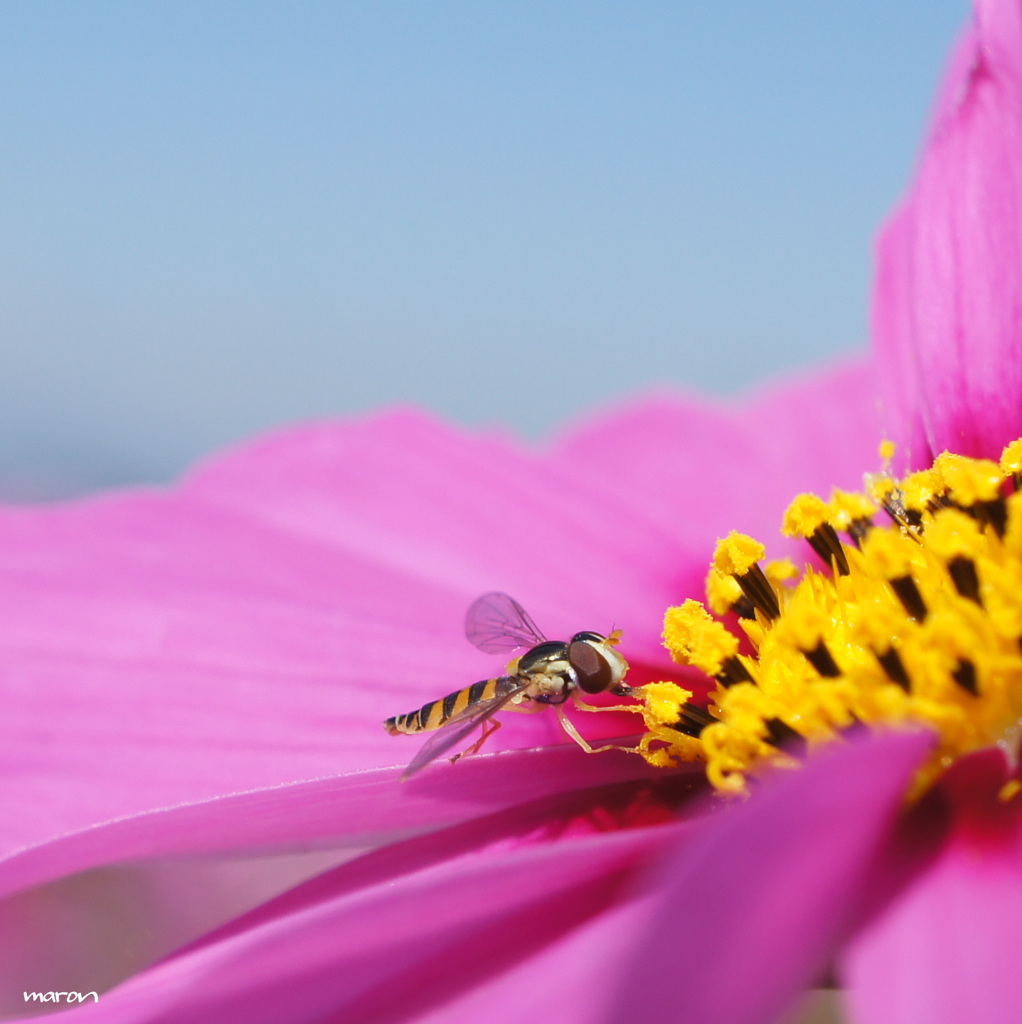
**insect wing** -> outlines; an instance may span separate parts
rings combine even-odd
[[[490,592],[479,597],[468,609],[465,626],[467,639],[485,653],[502,653],[525,647],[533,647],[545,641],[545,637],[522,606],[507,594],[500,592]]]
[[[402,775],[402,779],[407,779],[427,765],[441,756],[469,735],[525,688],[525,684],[521,684],[506,693],[478,703],[455,716],[433,733],[416,755]]]

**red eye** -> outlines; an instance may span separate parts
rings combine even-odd
[[[613,684],[613,676],[610,664],[589,642],[575,641],[568,646],[568,659],[577,676],[579,687],[587,693],[598,693],[609,689]]]

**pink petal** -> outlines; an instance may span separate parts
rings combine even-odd
[[[603,1021],[618,975],[607,966],[621,963],[649,923],[658,901],[653,894],[642,898],[629,894],[628,898],[577,926],[554,943],[523,951],[521,960],[479,985],[453,994],[444,1004],[414,1017],[416,1024],[517,1024],[523,1021],[585,1023]]]
[[[465,607],[480,591],[492,587],[516,588],[550,632],[621,625],[628,631],[628,655],[667,666],[659,640],[659,619],[675,576],[672,546],[662,537],[649,539],[642,523],[561,474],[569,495],[552,512],[543,501],[507,501],[511,482],[542,480],[546,463],[491,440],[467,437],[410,414],[280,435],[221,459],[180,491],[127,494],[47,509],[0,511],[0,687],[5,701],[0,733],[8,812],[0,822],[0,849],[9,849],[104,820],[162,806],[343,771],[410,761],[419,739],[386,736],[380,722],[500,669],[493,658],[472,649],[461,634]],[[552,715],[511,716],[489,749],[565,741]]]
[[[677,1007],[679,1018],[694,1024],[754,1024],[775,1019],[803,988],[818,980],[853,923],[864,897],[864,882],[899,813],[910,776],[931,742],[929,735],[903,734],[850,742],[812,757],[803,769],[773,778],[746,805],[733,807],[683,845],[667,861],[656,885],[662,907],[638,953],[629,981],[610,1020],[625,1022],[655,1019],[667,1006]]]
[[[370,555],[377,563],[394,567],[412,580],[429,580],[457,603],[457,613],[447,612],[442,636],[465,646],[461,631],[464,611],[471,599],[488,590],[503,590],[518,596],[550,636],[578,630],[580,620],[609,630],[611,622],[624,629],[631,649],[641,657],[664,660],[659,635],[662,603],[687,555],[679,531],[650,533],[638,495],[626,501],[612,500],[571,465],[550,463],[496,435],[467,436],[422,415],[408,412],[375,418],[341,429],[329,423],[279,432],[212,462],[185,482],[187,496],[337,552]],[[393,608],[387,595],[376,610],[384,619]]]
[[[1022,939],[1022,836],[1017,828],[998,835],[957,828],[928,869],[854,939],[844,957],[841,973],[848,990],[853,1020],[878,1024],[957,1024],[966,1020],[988,1024],[1015,1024],[1022,1008],[1022,977],[1018,962]]]
[[[487,848],[523,846],[671,820],[669,808],[655,796],[664,792],[663,775],[651,788],[633,783],[581,788],[527,801],[501,811],[473,817],[462,824],[391,845],[332,869],[222,926],[232,901],[238,911],[249,909],[256,901],[238,902],[262,889],[264,896],[281,892],[288,876],[306,879],[316,866],[298,858],[266,864],[249,849],[249,863],[260,870],[240,872],[237,865],[200,858],[135,862],[134,868],[82,874],[49,887],[37,888],[21,899],[0,901],[0,1015],[23,1012],[22,991],[27,988],[44,991],[57,987],[108,988],[132,973],[143,970],[176,945],[198,939],[204,929],[217,928],[190,947],[221,945],[227,939],[361,889],[381,887],[407,874]],[[89,944],[82,936],[115,933],[119,941]],[[284,835],[294,831],[294,820],[280,822]],[[545,760],[548,773],[556,774],[556,758]],[[644,826],[642,833],[655,843],[657,831]],[[257,817],[264,808],[249,806],[249,813]],[[168,811],[166,824],[174,824],[175,813]],[[229,820],[232,808],[219,801]],[[342,802],[333,812],[345,815]],[[334,862],[344,858],[334,850]],[[177,904],[165,905],[170,896]]]
[[[833,487],[860,488],[864,473],[878,467],[879,421],[876,408],[876,382],[873,367],[862,360],[820,369],[811,375],[780,382],[736,408],[710,406],[690,398],[667,395],[647,397],[568,433],[555,448],[555,457],[587,474],[613,498],[631,502],[653,529],[679,535],[685,547],[688,575],[674,597],[693,594],[701,598],[708,561],[716,539],[734,528],[767,540],[772,556],[792,547],[778,536],[783,512],[795,495],[808,489],[827,496]],[[798,556],[808,558],[805,545],[798,545]]]
[[[910,195],[880,236],[874,303],[874,334],[887,402],[887,427],[918,467],[943,449],[996,458],[1004,444],[1022,435],[1022,260],[1022,10],[1014,0],[977,0],[974,23],[957,46],[941,91],[931,133]]]
[[[396,1021],[436,1010],[549,946],[551,950],[574,930],[614,906],[637,871],[678,829],[673,826],[575,838],[453,857],[378,883],[348,888],[162,962],[77,1012],[82,1020],[125,1023],[167,1019],[208,1022],[312,1021],[326,1019]],[[578,981],[568,974],[563,983],[571,991]],[[334,873],[360,869],[356,862]]]
[[[663,838],[652,826],[674,823],[677,810],[683,803],[691,780],[684,777],[660,778],[649,787],[630,783],[570,790],[527,801],[464,821],[458,825],[379,848],[354,861],[309,879],[197,940],[188,950],[212,944],[273,920],[358,889],[381,884],[390,879],[490,847],[556,843],[566,838],[639,828],[658,850]],[[676,830],[680,836],[695,825],[691,823]],[[691,786],[691,795],[703,792],[704,786]]]
[[[0,861],[0,896],[96,866],[159,857],[235,852],[268,853],[328,846],[364,847],[381,843],[410,832],[438,828],[545,796],[579,791],[633,780],[664,779],[664,771],[652,768],[635,755],[616,752],[588,756],[571,745],[466,758],[456,764],[440,763],[407,782],[400,781],[401,768],[372,770],[228,796],[148,812],[97,825],[15,853]]]
[[[29,1010],[23,998],[24,991],[105,991],[179,947],[296,884],[343,861],[346,851],[329,850],[272,857],[238,856],[164,859],[83,872],[0,900],[0,1019],[21,1015]]]
[[[461,625],[467,604],[484,589],[515,592],[550,635],[617,626],[625,630],[625,653],[647,677],[671,671],[659,637],[663,607],[700,591],[712,544],[708,512],[687,473],[712,469],[721,452],[718,413],[672,409],[704,439],[695,454],[650,475],[648,496],[626,457],[595,474],[593,459],[525,453],[498,436],[467,436],[418,413],[403,413],[282,431],[212,460],[176,490],[128,493],[48,508],[0,510],[0,686],[4,704],[0,735],[8,813],[0,821],[0,852],[116,818],[221,795],[411,760],[419,739],[386,736],[380,722],[499,670],[501,666],[465,643]],[[725,435],[757,437],[805,411],[823,439],[857,438],[867,390],[860,372],[819,384],[826,403],[814,400],[812,385],[781,392]],[[566,742],[553,715],[509,716],[488,750]],[[713,512],[722,531],[759,496],[747,492],[735,457],[730,489],[713,497]],[[582,729],[595,738],[632,731],[631,716],[587,715]],[[790,456],[782,445],[765,460],[782,477],[804,458],[826,465],[820,453]],[[630,431],[630,451],[642,449],[640,432]]]

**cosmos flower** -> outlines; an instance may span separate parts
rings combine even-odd
[[[5,893],[27,893],[5,904],[7,1012],[16,1011],[24,991],[90,991],[115,975],[104,950],[79,939],[83,921],[59,916],[55,905],[79,906],[83,886],[148,912],[116,970],[130,972],[238,911],[250,889],[225,902],[240,884],[222,870],[171,877],[168,861],[190,856],[376,846],[424,830],[469,828],[375,853],[414,888],[430,863],[458,886],[466,871],[455,850],[482,857],[484,878],[521,875],[514,858],[569,858],[563,871],[532,869],[544,885],[580,893],[563,923],[565,933],[616,903],[612,896],[664,843],[648,828],[617,836],[618,823],[664,822],[664,800],[634,806],[634,792],[660,773],[629,754],[583,756],[545,715],[508,717],[490,749],[531,749],[438,765],[407,784],[398,780],[418,741],[386,736],[381,720],[494,671],[493,658],[472,651],[460,631],[469,599],[496,586],[520,595],[548,632],[621,626],[636,675],[671,674],[659,635],[663,607],[679,595],[699,593],[715,525],[692,511],[677,525],[695,478],[719,487],[729,517],[754,529],[779,516],[784,497],[772,478],[826,487],[836,469],[851,486],[872,444],[856,430],[873,412],[870,369],[853,365],[775,390],[733,412],[652,397],[579,429],[547,453],[524,453],[500,437],[468,437],[418,414],[398,412],[355,423],[325,423],[280,433],[214,460],[169,492],[134,492],[41,509],[5,509],[0,527],[5,583],[2,669],[8,712],[3,724],[10,808],[0,880]],[[829,461],[782,438],[785,409],[797,406],[832,456]],[[341,910],[331,928],[368,948],[367,930]],[[552,830],[578,834],[573,842],[597,851],[572,853],[567,835],[553,850],[529,849]],[[227,1019],[212,983],[185,987],[211,1002],[210,1019]],[[589,737],[623,731],[607,714],[583,723]],[[707,439],[728,436],[734,462],[708,457]],[[77,1013],[115,1013],[127,986]],[[301,1020],[301,970],[281,992]],[[336,886],[347,893],[366,862],[338,867]],[[521,849],[496,862],[485,852],[521,833]],[[332,979],[345,959],[334,935],[324,969]],[[465,889],[465,914],[495,914]],[[53,881],[120,863],[131,867],[86,875],[55,889]],[[191,955],[202,965],[222,946],[209,940]],[[397,902],[407,923],[410,901],[426,914],[426,899],[407,895]],[[558,500],[512,500],[516,488]],[[157,967],[132,983],[163,985]],[[525,890],[516,883],[510,912],[519,913]],[[725,482],[741,472],[754,495]],[[600,884],[584,886],[586,855]],[[263,932],[250,928],[229,941],[247,941]],[[661,441],[660,456],[647,451],[651,434]],[[390,927],[387,941],[411,941]],[[554,891],[537,912],[549,916]]]
[[[686,1020],[769,1020],[795,986],[828,966],[847,990],[850,1017],[863,1022],[1014,1021],[1022,991],[1014,955],[1022,940],[1022,824],[1017,763],[1022,684],[1017,603],[1022,584],[1018,531],[1022,521],[1017,439],[1022,432],[1019,289],[1022,248],[1022,6],[1012,0],[981,0],[952,61],[915,186],[881,236],[875,312],[876,359],[888,400],[887,428],[902,446],[903,461],[920,471],[903,480],[875,477],[868,496],[797,499],[785,519],[785,531],[808,538],[831,572],[806,571],[798,585],[773,582],[764,593],[751,586],[760,554],[747,538],[732,536],[719,546],[714,565],[754,602],[775,592],[784,607],[762,611],[749,631],[758,657],[734,657],[722,628],[691,603],[668,616],[667,639],[682,660],[711,661],[728,685],[718,693],[716,720],[702,735],[711,774],[721,789],[744,789],[762,759],[794,765],[805,746],[826,745],[846,730],[907,742],[911,732],[885,732],[924,724],[931,740],[914,754],[910,803],[881,827],[887,838],[870,846],[876,819],[863,807],[854,772],[883,790],[896,748],[846,753],[845,772],[810,790],[812,764],[782,784],[788,801],[801,783],[805,804],[778,807],[781,784],[731,817],[730,826],[676,851],[662,868],[659,891],[664,908],[684,901],[701,923],[698,933],[661,909],[632,957],[643,965],[645,985],[625,985],[615,1020],[643,1019],[673,995],[672,965],[694,961],[707,948],[720,951],[686,1002]],[[858,517],[871,498],[894,523],[883,530]],[[823,800],[834,816],[829,834],[808,827]],[[698,878],[726,878],[726,898],[699,892]],[[746,670],[758,679],[754,689],[733,674]],[[771,734],[787,754],[760,745]],[[844,830],[849,817],[860,819],[851,836]]]
[[[874,290],[873,335],[887,411],[885,433],[909,456],[912,467],[921,468],[943,450],[994,459],[1022,430],[1022,273],[1022,68],[1018,4],[1006,0],[976,0],[973,22],[958,43],[942,86],[925,153],[909,196],[885,226],[880,239],[877,277]]]
[[[508,719],[487,752],[400,783],[402,756],[379,722],[494,670],[458,636],[462,610],[477,593],[497,588],[519,595],[551,635],[621,626],[635,684],[676,674],[659,641],[663,609],[702,592],[709,552],[727,529],[770,536],[794,493],[856,487],[876,463],[875,387],[870,367],[851,365],[776,389],[732,412],[667,397],[649,398],[578,429],[545,453],[524,453],[500,437],[466,437],[413,413],[279,433],[208,463],[170,492],[141,492],[0,515],[4,631],[0,648],[9,801],[0,882],[8,898],[0,927],[14,1012],[23,989],[88,991],[91,941],[45,913],[60,882],[88,869],[105,893],[119,864],[146,901],[148,945],[119,964],[126,983],[72,1013],[95,1021],[518,1020],[531,1012],[555,1020],[766,1021],[835,965],[861,1021],[1013,1020],[1021,993],[1010,969],[1019,929],[1018,812],[1002,753],[971,753],[907,811],[905,798],[936,743],[932,731],[861,731],[822,748],[799,769],[774,773],[750,800],[723,809],[699,799],[699,768],[661,769],[623,751],[588,757],[565,744],[549,715]],[[983,292],[995,272],[981,260],[984,219],[955,220],[956,160],[972,169],[1018,115],[1022,49],[1016,3],[983,2],[953,65],[917,189],[883,241],[877,303],[878,365],[889,397],[889,428],[916,463],[951,437],[972,455],[996,456],[1011,433],[1011,347],[1010,292]],[[220,890],[234,872],[182,875],[180,858],[318,848],[374,848],[230,919]],[[970,292],[979,274],[988,315],[973,334],[970,314],[940,337],[920,326],[933,291]],[[981,174],[965,210],[1012,209],[1004,174]],[[587,736],[621,734],[623,723],[612,714],[584,716]],[[170,857],[177,885],[162,906],[153,899]],[[956,260],[921,260],[935,234]],[[963,342],[989,372],[973,388],[971,361],[961,358]]]

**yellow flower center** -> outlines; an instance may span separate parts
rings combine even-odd
[[[666,612],[664,641],[676,661],[704,672],[717,683],[706,709],[690,703],[691,693],[670,682],[636,689],[647,731],[638,749],[652,764],[665,765],[682,760],[703,760],[712,786],[728,794],[746,793],[749,779],[768,765],[793,766],[810,750],[857,729],[929,728],[938,737],[934,751],[917,776],[914,792],[924,791],[957,757],[996,744],[1015,758],[1022,721],[1022,439],[1005,448],[1000,464],[944,453],[926,470],[897,481],[885,473],[867,480],[866,494],[834,492],[829,503],[811,494],[797,497],[784,517],[784,534],[807,539],[828,570],[805,567],[800,574],[789,561],[764,562],[765,547],[735,532],[718,543],[707,583],[707,605],[718,617],[733,612],[746,639],[744,643],[702,604],[691,600]]]

